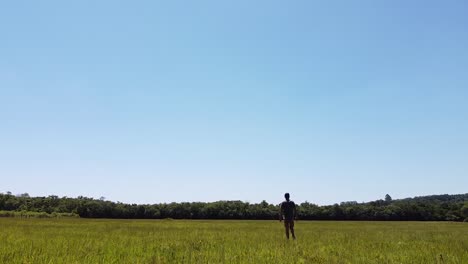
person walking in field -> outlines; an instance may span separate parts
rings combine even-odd
[[[290,200],[290,194],[286,193],[284,196],[286,200],[286,201],[282,202],[280,206],[280,210],[279,219],[280,222],[284,220],[284,224],[285,228],[286,238],[289,239],[289,231],[291,231],[292,237],[293,239],[297,239],[296,238],[294,231],[294,220],[297,219],[297,215],[296,206],[294,202]]]

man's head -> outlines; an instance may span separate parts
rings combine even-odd
[[[289,201],[290,197],[290,194],[289,193],[285,193],[285,195],[284,196],[287,201]]]

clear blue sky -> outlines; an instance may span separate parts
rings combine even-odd
[[[352,200],[365,201],[383,198],[386,193],[398,198],[429,194],[468,193],[468,2],[460,1],[239,1],[3,1],[0,8],[0,191],[44,195],[105,197],[109,200],[140,203],[230,200],[281,202],[284,191],[289,191],[296,202],[308,201],[323,204]]]

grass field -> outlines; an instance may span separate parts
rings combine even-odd
[[[160,220],[101,220],[79,219],[24,219],[2,218],[0,222],[0,263],[7,263],[380,263],[468,263],[468,223],[432,222],[319,222],[299,221],[296,225],[297,241],[287,241],[283,236],[282,225],[276,221],[204,221]]]

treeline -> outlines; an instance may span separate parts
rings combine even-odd
[[[79,217],[79,215],[72,213],[61,213],[53,212],[51,213],[41,212],[21,211],[0,211],[0,217],[5,217],[26,218],[75,218]]]
[[[6,194],[0,194],[0,211],[33,212],[49,214],[65,214],[78,215],[85,218],[111,218],[134,219],[162,219],[166,218],[185,219],[277,219],[279,207],[268,203],[266,201],[256,204],[239,201],[222,201],[206,203],[201,202],[179,203],[145,204],[141,205],[107,201],[103,198],[96,199],[79,196],[78,198],[60,197],[52,195],[47,197],[31,197],[27,194],[18,195]],[[457,195],[436,195],[394,200],[388,195],[384,199],[365,203],[358,203],[354,201],[325,206],[320,206],[307,202],[298,204],[299,219],[308,220],[372,220],[413,221],[468,221],[468,193]]]

